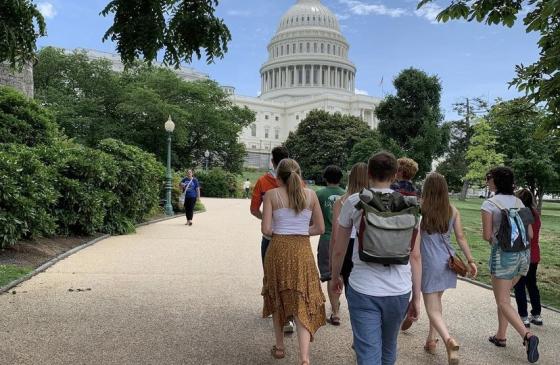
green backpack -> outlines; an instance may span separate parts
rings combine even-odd
[[[389,193],[375,192],[369,189],[364,189],[359,195],[360,201],[354,206],[362,212],[358,240],[358,247],[359,257],[362,261],[387,265],[408,265],[410,254],[413,248],[417,233],[417,227],[419,219],[419,207],[416,197],[406,197],[397,192]]]

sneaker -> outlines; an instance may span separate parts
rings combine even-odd
[[[531,322],[528,317],[521,317],[522,320],[524,325],[526,328],[530,328],[530,324]]]
[[[293,320],[289,320],[284,326],[283,329],[284,333],[293,333],[294,331],[294,324]]]
[[[531,316],[530,321],[530,322],[536,325],[541,326],[543,325],[543,321],[541,316],[539,315],[538,315]]]

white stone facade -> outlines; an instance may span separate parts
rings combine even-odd
[[[247,107],[256,112],[256,122],[242,132],[240,140],[246,146],[248,153],[246,166],[264,168],[268,167],[270,150],[285,141],[290,131],[294,131],[301,120],[313,109],[321,109],[332,113],[337,112],[361,117],[372,128],[378,127],[374,111],[380,99],[355,93],[356,67],[348,58],[349,44],[341,33],[338,21],[334,14],[318,0],[299,0],[282,17],[277,32],[268,45],[269,58],[261,68],[261,95],[257,98],[234,95],[233,88],[228,88],[233,101],[238,105]]]

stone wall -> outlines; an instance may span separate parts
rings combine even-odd
[[[19,90],[32,99],[34,94],[33,73],[33,64],[29,61],[23,68],[21,72],[13,69],[6,63],[0,63],[0,85],[5,85],[13,87]]]

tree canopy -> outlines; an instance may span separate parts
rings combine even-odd
[[[31,1],[27,0],[13,1],[15,0],[0,0],[0,32],[0,62],[8,62],[12,67],[20,66],[33,59],[36,49],[36,42],[37,38],[46,34],[46,25],[43,17],[37,8]]]
[[[301,167],[303,176],[318,181],[322,181],[322,174],[325,167],[329,165],[336,165],[342,168],[347,167],[349,157],[355,144],[367,137],[371,136],[372,131],[360,118],[338,113],[331,114],[322,110],[313,110],[299,124],[296,130],[290,133],[285,144],[289,151],[291,157],[297,160]]]
[[[108,62],[101,60],[89,60],[85,54],[78,52],[66,55],[61,49],[45,48],[38,53],[38,62],[34,73],[36,96],[51,112],[66,134],[87,145],[94,146],[103,138],[116,138],[126,143],[138,146],[154,154],[164,161],[166,152],[164,123],[170,114],[176,125],[173,135],[173,162],[175,167],[182,168],[200,164],[207,149],[211,152],[211,164],[232,171],[241,171],[245,153],[244,146],[238,142],[238,136],[242,129],[254,121],[254,113],[248,109],[235,106],[217,83],[210,81],[185,82],[170,70],[139,64],[122,73],[113,72]]]
[[[207,62],[211,63],[217,58],[223,58],[228,49],[228,44],[231,40],[231,33],[222,19],[215,16],[215,9],[219,2],[218,0],[110,0],[100,14],[104,16],[114,15],[113,22],[102,38],[116,42],[116,49],[125,65],[129,66],[139,59],[149,63],[156,60],[159,52],[163,50],[163,64],[178,67],[183,62],[191,63],[194,54],[199,60],[204,53]],[[43,17],[35,5],[29,0],[0,0],[0,62],[7,61],[13,66],[21,66],[35,56],[37,38],[46,34],[46,25]]]
[[[393,139],[403,151],[406,156],[415,160],[419,166],[418,177],[422,177],[431,170],[432,161],[436,158],[441,156],[445,151],[449,137],[449,130],[447,126],[442,126],[441,122],[443,118],[440,107],[441,86],[437,76],[428,76],[425,72],[412,68],[403,71],[395,78],[394,83],[396,90],[396,95],[388,95],[380,104],[376,110],[376,115],[380,121],[379,130],[383,138]]]
[[[538,43],[540,59],[529,66],[521,64],[516,66],[517,75],[509,84],[516,86],[518,90],[526,93],[528,99],[534,103],[545,103],[548,108],[556,117],[549,120],[548,128],[560,126],[560,1],[554,0],[531,0],[527,1],[517,0],[456,0],[438,14],[437,20],[443,22],[453,19],[464,19],[471,21],[483,22],[489,25],[502,24],[511,28],[520,15],[524,13],[523,22],[527,33],[537,32],[540,36]],[[434,0],[423,0],[418,3],[419,8]]]
[[[103,40],[112,39],[117,45],[117,50],[124,64],[130,65],[141,56],[143,60],[149,63],[155,60],[159,51],[164,50],[164,63],[178,67],[181,62],[191,63],[193,54],[199,59],[203,56],[200,49],[204,49],[207,63],[211,63],[216,58],[222,58],[228,49],[227,45],[231,38],[230,32],[223,20],[213,15],[219,0],[111,0],[101,13],[104,17],[114,13],[113,23],[104,35]]]

